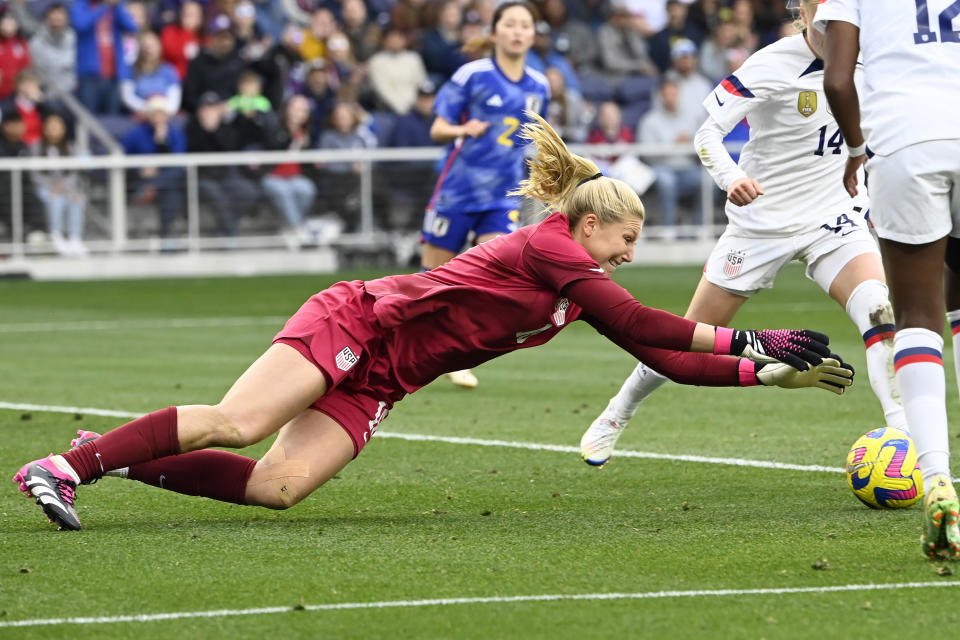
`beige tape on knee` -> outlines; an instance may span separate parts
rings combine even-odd
[[[257,474],[258,478],[247,486],[257,486],[266,482],[271,482],[273,490],[277,493],[284,505],[289,506],[299,500],[296,492],[291,492],[288,485],[291,478],[305,478],[309,476],[309,463],[304,460],[291,460],[287,459],[284,448],[278,445],[275,452],[271,450],[261,461],[265,464]]]

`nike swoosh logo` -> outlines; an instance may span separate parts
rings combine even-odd
[[[590,268],[589,270],[594,272],[603,273],[605,274],[605,271],[601,268]]]
[[[719,97],[716,93],[712,94],[714,95],[715,99],[719,106],[724,106],[725,102],[722,102],[719,98]]]
[[[842,233],[841,236],[841,237],[845,237],[845,236],[858,230],[855,229],[853,229]]]
[[[165,475],[161,474],[159,478],[159,485],[162,490],[164,487],[164,485]]]
[[[101,473],[105,473],[105,470],[102,463],[101,454],[97,453],[95,453],[98,463],[99,464],[101,469]]]

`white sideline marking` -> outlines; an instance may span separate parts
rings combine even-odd
[[[163,329],[239,327],[269,325],[283,325],[289,316],[260,316],[258,317],[205,317],[133,320],[100,320],[57,322],[35,322],[0,324],[0,333],[74,332],[83,331],[132,330]]]
[[[710,457],[696,455],[659,453],[618,449],[615,455],[619,458],[640,458],[727,465],[770,469],[815,472],[842,473],[844,469],[817,465],[802,465],[749,459]],[[387,432],[378,430],[373,437],[392,438],[410,441],[425,441],[455,444],[557,452],[579,454],[579,447],[514,441],[491,440],[463,437],[441,436],[421,434]],[[93,415],[133,419],[144,415],[139,413],[91,408],[0,402],[0,409]]]
[[[146,622],[195,618],[208,618],[313,611],[402,608],[480,604],[564,601],[633,600],[649,599],[801,594],[951,587],[960,586],[960,581],[948,582],[919,582],[876,584],[854,584],[817,587],[700,590],[623,593],[559,594],[449,598],[320,604],[316,605],[266,607],[243,609],[228,609],[114,616],[35,619],[0,622],[0,628],[71,624],[101,624],[125,622]]]

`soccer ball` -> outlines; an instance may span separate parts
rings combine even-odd
[[[856,497],[869,507],[877,509],[896,509],[909,507],[921,499],[923,495],[923,484],[921,471],[917,465],[917,454],[911,436],[897,428],[885,427],[867,432],[853,444],[846,458],[846,475],[848,484]]]

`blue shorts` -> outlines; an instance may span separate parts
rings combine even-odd
[[[514,231],[518,228],[519,213],[517,209],[499,209],[475,212],[447,211],[439,211],[427,209],[422,229],[422,241],[458,254],[464,247],[471,231],[475,233],[475,237],[493,233],[506,234]]]

